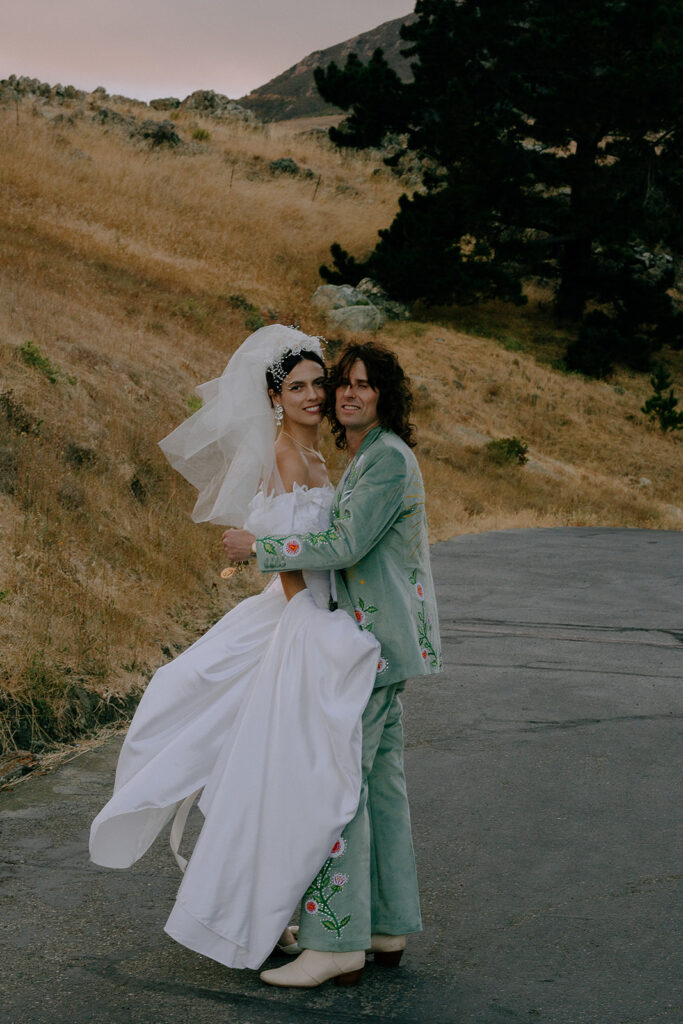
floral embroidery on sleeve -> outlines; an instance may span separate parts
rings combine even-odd
[[[432,640],[433,627],[431,617],[427,615],[423,607],[417,614],[417,630],[421,656],[424,662],[428,662],[432,668],[442,668],[442,659],[440,654],[433,645]],[[418,571],[416,567],[407,579],[414,589],[416,596],[420,602],[424,602],[425,598],[424,587],[417,577]]]
[[[429,662],[432,667],[437,668],[441,668],[441,656],[434,647],[431,640],[432,628],[432,621],[430,617],[426,615],[423,609],[418,614],[418,641],[420,645],[422,659]]]
[[[354,610],[354,614],[357,622],[361,630],[373,631],[375,622],[367,617],[377,612],[378,608],[374,605],[365,603],[363,598],[359,597],[358,602]]]
[[[348,881],[348,875],[340,871],[332,872],[332,862],[343,854],[346,849],[346,840],[340,838],[335,842],[329,855],[319,873],[306,891],[304,898],[304,908],[308,914],[315,915],[320,914],[322,926],[327,930],[335,933],[337,938],[341,938],[341,932],[349,923],[352,915],[347,915],[339,919],[331,905],[332,900],[344,887]]]

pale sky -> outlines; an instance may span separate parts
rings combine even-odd
[[[311,52],[331,46],[389,20],[410,14],[414,7],[412,0],[0,0],[0,79],[13,74],[35,77],[53,84],[69,84],[90,91],[100,84],[110,92],[145,100],[171,95],[183,98],[195,89],[212,89],[236,99],[268,81]]]

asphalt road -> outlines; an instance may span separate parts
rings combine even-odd
[[[456,538],[433,548],[447,669],[441,677],[410,684],[405,694],[408,774],[425,925],[395,971],[368,966],[357,988],[286,991],[263,987],[256,972],[230,971],[177,945],[162,932],[179,880],[174,861],[162,839],[132,870],[111,872],[87,862],[89,822],[109,797],[120,739],[111,741],[44,776],[32,778],[0,796],[0,1019],[3,1024],[305,1024],[530,1024],[672,1024],[681,1020],[679,878],[681,678],[683,674],[683,533],[585,528],[502,532]]]

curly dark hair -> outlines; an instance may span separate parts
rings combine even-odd
[[[393,352],[383,346],[373,342],[358,344],[350,342],[344,348],[337,362],[330,371],[327,382],[328,395],[327,414],[337,448],[343,449],[347,447],[345,428],[336,417],[335,406],[335,390],[348,380],[353,364],[359,360],[365,365],[369,385],[379,393],[377,410],[380,423],[384,428],[393,431],[411,448],[416,446],[414,425],[409,422],[413,399],[409,378],[405,374]]]

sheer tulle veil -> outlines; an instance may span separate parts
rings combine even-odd
[[[265,372],[289,352],[313,351],[322,356],[321,340],[284,325],[270,325],[251,334],[234,354],[220,377],[199,386],[195,390],[203,401],[203,407],[161,441],[160,446],[171,465],[200,492],[191,515],[194,521],[241,527],[246,519],[249,503],[263,482],[269,493],[280,493],[283,489],[276,466],[274,448],[276,432],[272,406],[267,389]]]

